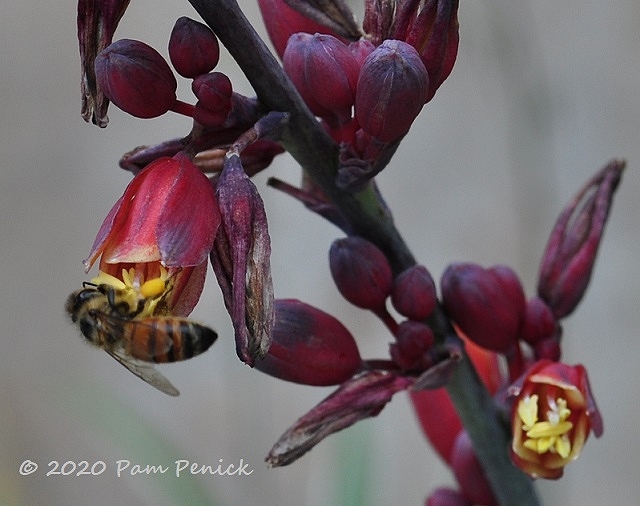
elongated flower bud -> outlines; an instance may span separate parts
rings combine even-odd
[[[555,225],[542,258],[538,286],[538,294],[551,308],[556,318],[563,318],[572,312],[581,300],[588,285],[609,213],[610,208],[625,165],[624,161],[614,160],[589,181],[562,212]]]
[[[390,355],[396,364],[404,370],[409,370],[424,371],[432,364],[432,360],[427,353],[432,346],[435,340],[433,332],[428,326],[422,323],[408,320],[403,322],[399,325],[396,334],[396,341],[390,345]]]
[[[127,39],[122,39],[109,46],[96,57],[95,64],[96,77],[99,87],[112,102],[121,109],[134,116],[141,118],[151,118],[159,116],[167,112],[176,103],[176,94],[177,82],[169,66],[162,56],[154,49],[143,42]]]
[[[255,364],[256,369],[275,377],[285,380],[308,385],[323,386],[339,384],[353,376],[360,367],[362,363],[356,343],[350,332],[334,317],[318,309],[297,300],[275,300],[275,321],[272,336],[272,342],[267,355]]]
[[[474,264],[459,263],[450,265],[443,274],[441,282],[443,304],[446,311],[470,340],[487,349],[503,353],[507,352],[517,345],[518,334],[525,310],[525,298],[523,289],[515,273],[509,267],[499,266],[486,269]]]
[[[222,222],[210,259],[234,326],[237,352],[240,359],[252,367],[256,360],[265,356],[269,348],[274,317],[273,292],[270,264],[270,240],[264,205],[257,189],[243,170],[240,156],[236,153],[227,155],[217,186],[216,192],[221,214]]]
[[[351,110],[354,104],[359,71],[359,65],[349,49],[342,41],[330,35],[298,33],[291,36],[288,42],[283,58],[283,66],[288,75],[311,110],[315,115],[330,119],[335,115],[341,122],[347,121],[351,115]]]
[[[365,59],[358,79],[355,106],[356,117],[363,130],[368,134],[382,142],[391,142],[403,136],[409,129],[425,102],[428,88],[429,76],[423,63],[415,49],[407,43],[397,40],[386,40]]]
[[[329,251],[330,268],[332,276],[340,292],[346,300],[359,307],[376,311],[384,307],[385,301],[390,293],[392,284],[392,271],[387,259],[382,252],[373,244],[363,238],[356,236],[335,240]]]
[[[184,77],[191,78],[207,73],[214,69],[219,60],[220,51],[217,38],[208,26],[187,17],[181,17],[176,22],[171,33],[168,46],[170,60],[177,72]]]

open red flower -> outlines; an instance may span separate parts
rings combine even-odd
[[[211,250],[220,221],[220,214],[211,183],[186,156],[178,155],[172,158],[163,157],[151,163],[136,175],[105,219],[97,235],[90,253],[84,263],[87,270],[100,258],[100,274],[94,282],[129,290],[131,297],[162,300],[163,307],[146,311],[153,314],[160,312],[186,316],[193,308],[203,287],[208,255]]]
[[[533,477],[556,479],[562,476],[565,465],[578,457],[591,430],[598,437],[603,433],[602,420],[590,390],[586,369],[580,365],[571,366],[561,363],[548,360],[540,360],[531,367],[520,380],[510,388],[510,394],[515,396],[512,412],[513,441],[511,451],[512,459],[519,468]]]

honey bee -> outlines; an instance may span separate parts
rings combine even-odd
[[[135,375],[166,394],[173,396],[179,396],[179,392],[152,364],[185,360],[202,353],[208,349],[217,338],[217,333],[207,327],[180,317],[144,315],[145,299],[141,299],[136,308],[131,308],[128,302],[119,297],[119,290],[109,285],[85,283],[84,288],[73,293],[69,297],[65,307],[73,322],[79,326],[81,332],[88,342],[102,349]]]

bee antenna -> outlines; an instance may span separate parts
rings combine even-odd
[[[82,285],[84,287],[82,288],[92,287],[97,288],[98,285],[92,282],[86,281],[84,281]]]

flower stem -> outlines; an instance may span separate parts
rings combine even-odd
[[[355,234],[365,237],[384,251],[396,275],[416,263],[414,258],[394,224],[391,214],[372,183],[362,191],[354,194],[339,189],[335,183],[338,164],[338,147],[310,112],[277,61],[269,51],[241,11],[235,0],[188,0],[224,44],[250,81],[262,106],[267,110],[289,112],[290,120],[283,137],[283,145],[321,188],[350,224]],[[511,463],[508,452],[510,441],[509,431],[502,423],[490,396],[465,353],[447,387],[459,415],[473,442],[476,453],[486,472],[495,494],[501,506],[535,506],[539,505],[531,480]],[[437,320],[434,330],[442,340],[453,330],[442,310],[438,310]]]

